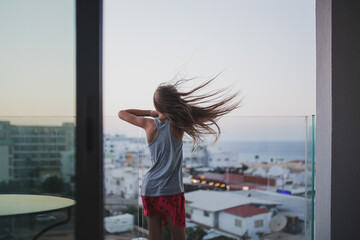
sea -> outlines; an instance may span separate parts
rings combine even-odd
[[[230,152],[237,155],[237,157],[240,161],[253,162],[285,162],[295,160],[306,160],[306,145],[305,141],[219,141],[216,145],[221,152]]]

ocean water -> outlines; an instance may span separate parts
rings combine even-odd
[[[219,141],[216,145],[221,152],[231,152],[237,156],[240,161],[253,162],[271,162],[271,159],[278,162],[283,161],[285,162],[295,160],[305,160],[306,156],[305,141]]]

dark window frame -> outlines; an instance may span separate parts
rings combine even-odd
[[[103,132],[102,119],[103,115],[102,110],[102,12],[103,0],[76,0],[76,177],[76,202],[75,233],[76,239],[104,239],[104,226],[103,222],[104,216],[103,169]]]

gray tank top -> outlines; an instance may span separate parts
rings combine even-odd
[[[170,129],[170,122],[166,120],[162,122],[157,118],[153,118],[157,127],[157,136],[148,146],[150,151],[151,159],[151,165],[149,170],[144,177],[141,188],[141,195],[146,196],[158,196],[171,195],[184,192],[182,172],[183,147],[183,143],[172,136]]]

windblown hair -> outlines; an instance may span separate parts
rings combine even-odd
[[[219,139],[221,132],[219,125],[217,123],[220,117],[227,114],[240,106],[242,99],[238,99],[239,92],[234,93],[227,96],[226,97],[228,88],[224,88],[219,90],[211,91],[205,94],[196,94],[200,90],[212,82],[218,75],[213,78],[205,82],[189,91],[180,91],[179,88],[182,84],[194,79],[182,79],[177,81],[173,84],[169,83],[163,83],[159,85],[154,94],[153,100],[155,108],[161,113],[166,114],[171,124],[174,128],[181,129],[191,137],[196,145],[198,147],[200,143],[205,135],[211,135],[215,136],[214,144]]]

